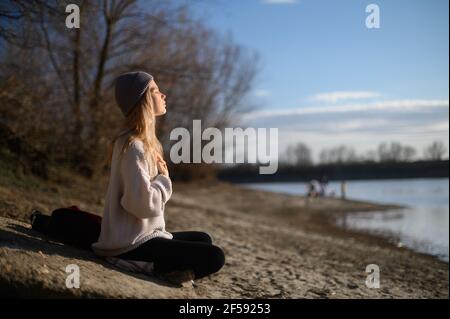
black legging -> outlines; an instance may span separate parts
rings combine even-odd
[[[154,262],[154,270],[161,273],[179,270],[194,270],[196,280],[216,272],[221,269],[225,262],[225,258],[224,253],[221,248],[212,244],[212,239],[207,233],[195,231],[186,231],[184,232],[172,232],[174,239],[169,239],[157,237],[146,242],[135,249],[126,253],[116,256],[117,257],[123,259]]]

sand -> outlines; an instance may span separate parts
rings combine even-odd
[[[26,221],[26,211],[11,218],[0,218],[0,293],[23,296],[60,297],[157,298],[448,298],[448,264],[433,257],[417,253],[405,248],[400,248],[381,238],[336,227],[333,222],[339,215],[354,211],[382,210],[390,207],[368,203],[328,198],[309,201],[302,197],[245,189],[226,183],[216,182],[200,183],[174,183],[174,195],[166,206],[166,222],[168,231],[196,230],[209,232],[215,243],[224,249],[226,256],[226,264],[220,272],[196,281],[196,287],[176,288],[146,276],[123,272],[103,262],[92,254],[49,241],[29,229],[29,225],[18,220]],[[64,266],[70,263],[79,264],[83,275],[80,289],[67,289],[64,285],[66,275]],[[368,288],[365,283],[368,275],[365,271],[369,264],[377,264],[380,270],[380,288]],[[70,204],[78,203],[84,209],[100,210],[103,202],[92,204],[72,200]],[[7,190],[0,187],[0,203]]]

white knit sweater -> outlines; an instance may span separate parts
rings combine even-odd
[[[143,141],[135,140],[127,149],[125,153],[120,154],[123,145],[130,133],[126,133],[117,139],[114,146],[111,167],[111,173],[106,198],[99,240],[91,246],[93,250],[99,256],[115,256],[129,251],[149,240],[156,237],[161,237],[169,239],[173,238],[172,234],[165,230],[164,208],[172,193],[172,184],[171,179],[161,174],[156,175],[157,169],[155,163],[148,163],[144,156]],[[153,164],[153,170],[150,165]]]

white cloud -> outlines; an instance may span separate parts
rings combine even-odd
[[[381,95],[377,92],[365,91],[337,91],[333,92],[329,92],[316,94],[309,98],[313,101],[329,103],[336,103],[343,100],[351,100],[366,99],[378,97]]]
[[[423,129],[427,131],[434,132],[448,132],[449,130],[449,123],[448,119],[444,121],[436,121],[436,122],[426,126]]]
[[[403,144],[415,147],[420,155],[423,148],[435,140],[443,141],[448,149],[449,140],[448,136],[449,130],[449,100],[414,100],[391,100],[368,103],[364,103],[340,105],[327,105],[316,107],[306,107],[294,109],[261,111],[247,113],[240,119],[250,127],[277,127],[279,131],[279,154],[283,153],[288,145],[299,142],[303,142],[310,146],[317,161],[320,150],[343,144],[352,147],[361,154],[370,149],[374,149],[382,142],[398,141]]]
[[[294,4],[298,2],[297,0],[263,0],[262,2],[266,4],[276,5],[281,4]]]
[[[267,97],[271,95],[271,92],[268,90],[260,89],[256,89],[255,91],[254,89],[253,95],[257,97]]]
[[[382,111],[388,112],[409,111],[422,111],[433,110],[437,108],[449,108],[449,100],[389,100],[385,101],[368,103],[351,104],[335,106],[305,107],[294,109],[290,109],[274,111],[258,111],[246,113],[243,118],[252,119],[263,117],[285,116],[287,117],[295,115],[317,114],[324,113],[328,114],[333,113],[346,113],[359,112]]]

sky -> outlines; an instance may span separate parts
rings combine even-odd
[[[359,154],[376,148],[379,143],[395,141],[415,147],[420,157],[424,147],[436,140],[442,141],[449,149],[449,41],[449,2],[445,0],[327,0],[189,0],[195,15],[204,19],[208,25],[223,33],[231,32],[236,43],[258,53],[260,57],[259,72],[250,96],[258,108],[242,117],[250,127],[277,127],[279,131],[279,152],[283,153],[288,145],[303,142],[311,148],[316,160],[321,149],[344,144],[353,147]],[[366,28],[366,6],[372,3],[378,5],[380,12],[380,28]]]

